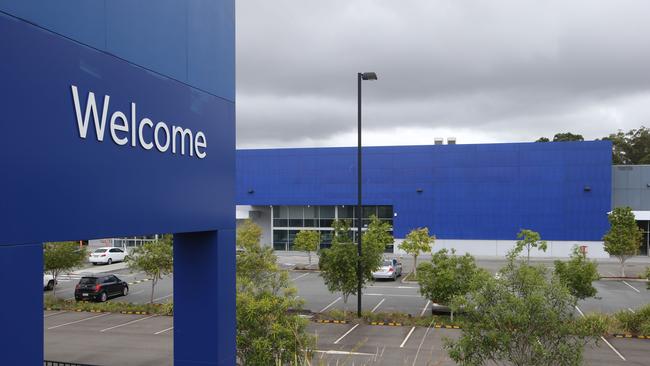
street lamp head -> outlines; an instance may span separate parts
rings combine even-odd
[[[378,78],[376,73],[374,72],[363,72],[365,73],[360,73],[362,80],[377,80]]]

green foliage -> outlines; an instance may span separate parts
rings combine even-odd
[[[311,256],[311,252],[319,250],[320,242],[320,232],[313,230],[302,230],[297,233],[294,242],[294,249],[307,252],[309,260],[310,266],[312,262]]]
[[[602,139],[605,140],[610,140],[613,146],[612,157],[613,164],[650,164],[650,130],[642,125],[639,129],[633,129],[625,133],[621,130]]]
[[[587,260],[585,255],[581,253],[576,245],[569,261],[555,261],[555,274],[565,286],[567,286],[573,296],[581,300],[586,298],[596,296],[597,290],[593,287],[592,282],[598,280],[599,278],[596,262]]]
[[[588,342],[605,331],[604,325],[596,321],[577,321],[574,309],[576,300],[565,286],[556,278],[549,278],[544,266],[534,267],[524,263],[517,263],[512,256],[507,265],[501,271],[498,279],[487,277],[483,279],[483,285],[470,292],[466,297],[455,297],[451,308],[464,311],[465,320],[460,338],[446,341],[446,347],[451,358],[461,365],[482,365],[492,363],[518,365],[581,365],[584,345]]]
[[[251,219],[246,219],[242,224],[237,227],[236,239],[236,243],[237,247],[246,250],[259,246],[262,233],[262,230],[260,226],[254,223]]]
[[[146,242],[140,246],[132,249],[130,253],[124,260],[131,271],[137,271],[144,272],[151,280],[150,303],[153,303],[154,293],[157,282],[165,276],[173,272],[173,239],[171,235],[164,235],[159,240]]]
[[[244,365],[302,364],[311,358],[311,351],[314,341],[306,332],[307,321],[289,310],[299,310],[303,303],[295,297],[295,289],[291,287],[287,272],[277,267],[277,259],[273,252],[272,248],[260,245],[259,240],[261,233],[256,225],[250,222],[239,227],[237,242],[245,250],[237,256],[237,354],[239,362]]]
[[[584,137],[583,136],[579,134],[575,134],[568,132],[564,133],[559,133],[555,134],[552,141],[554,142],[575,141],[584,141]],[[542,137],[535,141],[538,142],[550,142],[550,140],[546,137]]]
[[[430,253],[432,249],[432,246],[435,240],[435,236],[429,236],[428,228],[423,228],[413,229],[406,237],[400,245],[400,249],[404,250],[408,254],[413,256],[414,261],[413,265],[414,273],[417,273],[417,258],[422,253]]]
[[[72,300],[66,300],[55,298],[51,296],[44,297],[44,309],[56,310],[98,312],[107,312],[116,313],[129,312],[133,313],[138,312],[150,314],[166,315],[173,316],[173,303],[155,304],[138,304],[116,301],[112,301],[100,303],[92,302],[79,302]]]
[[[87,252],[85,248],[81,247],[78,242],[68,241],[66,242],[52,242],[44,244],[43,260],[44,266],[44,272],[53,276],[55,283],[57,282],[58,276],[62,273],[71,271],[76,268],[82,266],[87,256]],[[56,296],[56,286],[53,287],[53,295]]]
[[[457,256],[454,249],[449,255],[447,249],[443,249],[433,254],[431,262],[425,262],[420,264],[417,276],[420,288],[420,293],[432,302],[445,305],[449,305],[456,296],[464,296],[470,291],[480,286],[485,278],[490,276],[487,272],[476,265],[474,258],[468,254],[461,256]]]
[[[648,304],[638,309],[633,313],[626,310],[620,311],[614,314],[615,327],[621,332],[639,335],[650,336],[650,304]]]
[[[321,250],[320,263],[321,275],[330,292],[341,292],[345,304],[350,296],[357,294],[357,268],[358,250],[352,239],[349,222],[337,220],[333,224],[334,231],[331,248]],[[390,234],[390,226],[386,223],[379,220],[376,216],[372,216],[367,230],[362,236],[362,255],[360,260],[362,288],[368,282],[373,281],[372,272],[380,267],[384,250],[387,245],[393,242],[393,238]]]
[[[515,246],[508,256],[513,258],[518,256],[525,248],[527,252],[526,263],[530,263],[530,252],[532,248],[536,248],[545,252],[547,249],[547,245],[546,241],[541,240],[540,233],[527,229],[522,229],[517,235],[518,240]]]
[[[637,254],[638,252],[642,237],[642,231],[638,228],[634,215],[630,207],[617,207],[610,213],[608,217],[610,225],[610,229],[603,238],[604,242],[604,250],[611,255],[617,257],[620,263],[621,275],[623,278],[625,275],[625,262],[631,257]]]

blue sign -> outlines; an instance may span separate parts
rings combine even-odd
[[[184,233],[175,236],[175,364],[234,364],[235,344],[234,293],[234,256],[235,102],[211,94],[6,14],[0,12],[0,170],[2,174],[0,181],[0,277],[12,299],[0,303],[1,322],[0,353],[7,364],[37,364],[42,361],[42,242],[165,233]],[[213,294],[196,295],[197,283],[204,281],[215,287]]]

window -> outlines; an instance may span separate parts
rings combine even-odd
[[[326,227],[328,228],[332,226],[335,216],[335,206],[320,206],[319,209],[320,224],[318,225],[321,227]]]
[[[286,250],[287,244],[288,231],[286,230],[273,230],[273,246],[274,250]]]
[[[274,206],[273,209],[273,226],[278,227],[287,227],[289,223],[288,222],[288,211],[287,206]]]
[[[349,206],[339,206],[337,207],[338,211],[338,218],[341,219],[352,219],[354,216],[356,209],[355,211],[355,206],[353,206],[347,205]]]
[[[377,214],[378,218],[387,218],[392,219],[393,217],[393,207],[391,206],[378,206],[377,209]]]
[[[104,248],[100,248],[102,249],[97,249],[93,252],[96,253],[104,253],[108,250]]]
[[[288,250],[292,250],[295,239],[296,236],[299,231],[295,230],[290,230],[288,233]]]
[[[318,208],[314,206],[306,206],[308,207],[304,207],[304,226],[307,227],[318,227]]]
[[[82,277],[79,283],[83,285],[94,284],[96,283],[97,279],[98,278],[92,277]]]

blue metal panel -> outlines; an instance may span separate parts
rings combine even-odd
[[[175,270],[177,302],[175,325],[184,335],[175,339],[175,365],[231,365],[235,363],[234,219],[235,103],[208,93],[0,12],[0,98],[2,105],[0,156],[0,208],[0,222],[5,224],[0,231],[0,278],[15,299],[0,303],[4,330],[0,339],[0,355],[8,364],[33,365],[42,363],[43,350],[42,287],[42,247],[41,242],[162,233],[202,232],[197,234],[181,234],[175,246],[178,261]],[[176,153],[147,150],[141,141],[133,145],[133,122],[139,125],[145,116],[157,124],[164,121],[168,127],[181,126],[195,133],[203,132],[207,141],[206,156]],[[78,125],[72,85],[78,89],[81,119],[85,114],[90,91],[94,93],[101,121],[103,107],[108,104],[103,142],[96,139],[96,129],[90,116],[87,138],[82,138]],[[110,124],[117,111],[123,112],[130,132],[118,132],[121,137],[128,136],[128,145],[120,146],[112,137]],[[215,292],[201,295],[201,302],[195,295],[197,279],[208,278],[215,283]],[[153,128],[145,128],[145,142],[154,140]],[[23,280],[18,284],[5,280],[20,272]],[[200,320],[191,314],[202,314]]]
[[[40,0],[19,1],[13,0],[0,0],[0,10],[82,43],[112,54],[131,62],[231,101],[235,99],[235,17],[233,0],[204,0],[186,1],[164,0],[70,0],[62,1]]]
[[[43,251],[41,242],[28,245],[16,246],[0,246],[0,279],[3,284],[3,300],[0,304],[0,322],[2,322],[2,329],[0,333],[0,356],[2,365],[43,365],[43,284],[42,280],[43,260]]]
[[[610,209],[611,175],[611,143],[600,142],[539,143],[384,147],[364,147],[364,203],[371,205],[392,204],[397,215],[394,222],[396,237],[402,237],[413,228],[427,226],[437,237],[445,239],[513,239],[521,228],[537,229],[546,240],[600,240],[608,227],[606,214]],[[352,204],[356,203],[356,148],[241,150],[237,152],[237,203],[255,205],[319,205]],[[592,190],[584,191],[586,185]]]

